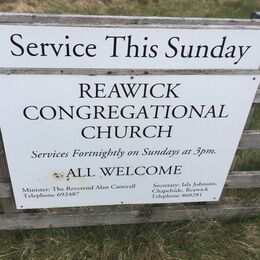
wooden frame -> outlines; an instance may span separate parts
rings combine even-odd
[[[37,228],[82,226],[102,224],[117,224],[161,222],[183,220],[191,219],[195,217],[222,218],[227,218],[258,213],[260,212],[260,203],[241,205],[227,205],[219,203],[208,203],[204,205],[200,203],[180,204],[173,204],[126,206],[114,206],[79,208],[72,210],[49,210],[24,212],[21,210],[16,210],[2,140],[0,137],[0,197],[2,204],[4,214],[0,214],[0,229],[16,229]],[[0,24],[34,25],[65,26],[139,27],[143,27],[152,28],[156,27],[165,28],[194,28],[221,29],[225,28],[232,29],[260,29],[260,20],[207,19],[193,18],[168,18],[140,17],[118,17],[98,16],[68,15],[51,15],[17,14],[2,13],[0,16]],[[178,75],[201,75],[205,74],[216,75],[260,75],[260,68],[256,70],[128,70],[82,69],[33,69],[21,68],[17,69],[7,68],[0,68],[0,74],[45,74],[68,75],[163,75],[171,74]],[[228,189],[241,188],[260,188],[260,170],[258,171],[231,171],[227,179],[225,187]],[[240,140],[239,149],[260,149],[260,130],[249,131],[245,130]],[[260,104],[260,88],[258,88],[253,104]],[[260,14],[256,12],[253,18],[258,18]],[[248,123],[252,114],[250,113]]]

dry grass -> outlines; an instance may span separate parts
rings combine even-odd
[[[186,222],[171,224],[157,224],[135,225],[95,227],[75,228],[48,230],[30,231],[2,232],[0,236],[0,258],[5,259],[58,259],[62,260],[66,259],[70,260],[87,259],[109,259],[113,260],[136,259],[140,260],[197,259],[227,259],[231,260],[248,259],[259,259],[259,253],[260,229],[259,231],[260,218],[242,219],[227,221],[219,221],[200,219],[195,219],[190,222]]]
[[[259,161],[260,155],[260,151],[259,149],[257,150],[241,150],[237,152],[237,156],[236,161],[235,170],[240,171],[252,171],[259,170],[260,168],[260,159]]]

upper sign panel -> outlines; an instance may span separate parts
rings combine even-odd
[[[259,69],[260,61],[260,30],[204,29],[171,29],[149,28],[116,28],[72,27],[38,26],[27,26],[1,25],[0,60],[0,67],[48,68],[69,68],[114,69]]]

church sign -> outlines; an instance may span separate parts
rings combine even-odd
[[[203,69],[258,70],[260,62],[260,30],[255,30],[139,28],[73,27],[1,25],[0,68],[17,68],[18,72],[9,75],[4,73],[0,74],[0,125],[17,207],[21,209],[99,205],[218,201],[220,196],[236,150],[254,97],[259,83],[259,75],[224,75],[199,75],[195,73],[177,74],[166,74],[164,70],[198,70]],[[98,69],[93,75],[59,75],[44,73],[21,74],[18,68],[45,69]],[[148,75],[135,75],[130,69],[158,70]],[[102,75],[98,73],[99,69],[114,71],[116,75]]]

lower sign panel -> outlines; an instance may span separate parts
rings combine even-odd
[[[247,76],[196,76],[192,75],[178,76],[94,76],[20,75],[0,75],[0,123],[17,209],[99,205],[217,201],[220,196],[242,132],[253,99],[259,82],[259,77]]]

